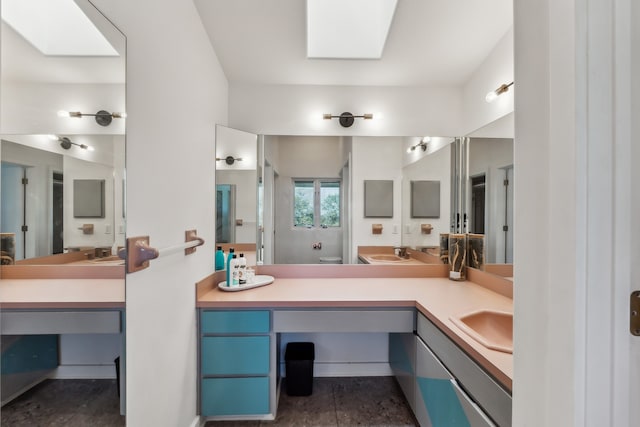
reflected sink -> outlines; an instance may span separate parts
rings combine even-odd
[[[486,347],[495,350],[507,353],[513,353],[513,314],[508,312],[485,310],[481,310],[454,317],[449,317],[451,321],[468,335]]]
[[[115,255],[116,256],[110,256],[99,258],[94,258],[91,262],[95,263],[114,264],[112,265],[124,264],[124,260]]]
[[[375,261],[396,262],[400,262],[409,260],[407,258],[403,258],[396,255],[386,254],[382,254],[378,255],[369,255],[368,258]]]

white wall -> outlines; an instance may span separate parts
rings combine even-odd
[[[490,103],[484,101],[487,93],[498,88],[503,84],[507,84],[514,81],[514,33],[512,27],[501,39],[463,87],[463,131],[456,135],[466,135],[514,111],[514,95],[517,89],[518,81],[506,92]],[[487,135],[497,137],[502,135]]]
[[[449,143],[435,152],[428,152],[417,161],[404,167],[402,171],[402,245],[414,247],[421,246],[439,246],[439,233],[449,233],[450,221],[451,160],[451,147]],[[440,181],[440,218],[411,218],[411,209],[410,182],[421,180]],[[421,234],[421,224],[430,224],[433,228],[430,234]]]
[[[114,118],[111,124],[106,127],[98,125],[93,117],[73,118],[62,118],[57,116],[58,110],[73,111],[94,114],[100,110],[106,110],[110,112],[125,112],[125,86],[121,84],[63,84],[7,83],[3,81],[3,85],[0,100],[3,106],[11,106],[11,108],[3,108],[0,114],[1,131],[5,134],[60,134],[64,135],[81,134],[124,134],[126,120]]]
[[[402,177],[403,139],[399,137],[353,137],[352,153],[353,157],[352,174],[352,263],[357,262],[357,246],[397,246],[401,244],[402,204]],[[393,180],[393,218],[364,218],[364,180]],[[372,234],[372,224],[383,224],[382,234],[376,235]]]
[[[196,422],[197,369],[195,291],[194,283],[213,272],[214,244],[214,149],[215,123],[227,124],[227,82],[192,2],[177,0],[149,1],[96,0],[99,9],[127,35],[127,230],[128,236],[149,235],[152,246],[159,248],[175,245],[183,241],[185,230],[195,228],[207,243],[191,256],[175,255],[154,260],[149,269],[126,276],[127,311],[127,425],[137,426],[148,425],[186,427]]]
[[[438,88],[345,86],[306,86],[284,85],[256,86],[232,84],[230,88],[229,107],[230,125],[235,128],[262,134],[277,135],[340,135],[385,136],[430,135],[458,136],[463,134],[461,89],[453,87]],[[322,120],[323,113],[339,114],[345,111],[355,114],[374,113],[374,120],[357,119],[351,128],[342,128],[336,119]]]
[[[577,229],[584,225],[577,209],[579,167],[577,163],[582,155],[578,147],[576,123],[579,97],[576,86],[584,82],[576,82],[577,31],[575,19],[580,8],[570,1],[544,1],[514,0],[515,78],[518,93],[515,99],[515,133],[514,162],[516,166],[515,198],[514,283],[514,338],[513,426],[571,426],[586,425],[579,415],[582,410],[576,406],[585,391],[580,383],[585,376],[584,367],[578,355],[576,322],[580,320],[577,304],[579,257],[585,246],[578,244]],[[599,368],[608,376],[608,362]],[[607,422],[597,425],[615,425]],[[608,394],[603,400],[610,401]]]

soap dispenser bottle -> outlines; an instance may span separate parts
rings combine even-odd
[[[230,264],[233,258],[235,252],[234,248],[230,248],[227,256],[226,265],[226,282],[227,286],[231,286],[231,273]]]
[[[243,253],[240,253],[238,260],[238,277],[239,285],[244,285],[247,283],[246,278],[246,273],[247,263]]]
[[[215,271],[224,270],[225,266],[225,255],[222,246],[217,246],[217,248],[215,256]]]
[[[239,263],[236,255],[234,254],[230,263],[229,268],[231,272],[231,287],[238,287],[239,285]]]

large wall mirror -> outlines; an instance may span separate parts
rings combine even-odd
[[[124,246],[125,230],[124,182],[125,176],[125,82],[126,40],[124,36],[86,0],[52,2],[46,7],[36,6],[29,1],[2,1],[2,41],[0,154],[2,177],[1,201],[2,264],[62,264],[75,259],[63,256],[85,250],[87,261],[124,264],[115,257],[117,248]],[[63,25],[47,25],[47,20],[55,13],[64,13],[68,22]]]
[[[257,135],[233,130],[245,143],[235,142],[235,151],[229,151],[227,127],[223,133],[218,131],[217,145],[216,198],[216,241],[220,243],[250,244],[257,249],[257,260],[266,264],[357,263],[358,246],[405,246],[426,251],[439,246],[439,234],[455,231],[458,212],[460,231],[485,234],[486,263],[512,263],[512,239],[504,225],[512,232],[512,187],[504,186],[505,181],[513,177],[513,139],[504,137],[504,131],[494,132],[498,137],[491,137],[491,129],[464,138],[446,137],[368,137]],[[393,182],[392,217],[369,218],[364,215],[364,182],[368,180],[384,180]],[[412,214],[412,205],[426,200],[412,200],[418,193],[410,191],[416,183],[428,183],[428,188],[438,187],[438,192],[424,197],[439,197],[438,213],[425,216]],[[465,156],[463,174],[456,178],[454,168],[461,163],[459,156]],[[382,226],[381,234],[373,234],[372,227],[375,223]],[[465,201],[459,205],[451,202],[458,195]],[[257,164],[252,161],[257,155]]]

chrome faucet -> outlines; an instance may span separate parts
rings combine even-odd
[[[402,258],[409,258],[408,254],[407,253],[407,247],[405,246],[397,246],[399,247],[394,247],[394,251],[396,255]]]

